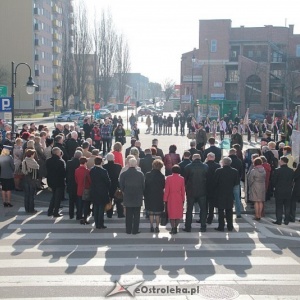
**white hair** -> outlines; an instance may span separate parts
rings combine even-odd
[[[223,166],[230,166],[232,162],[231,158],[229,157],[224,157],[222,160]]]
[[[137,165],[137,160],[134,158],[130,158],[128,162],[128,166],[131,167],[136,167]]]
[[[79,134],[75,131],[72,131],[71,133],[71,137],[75,139],[77,139],[78,135]]]

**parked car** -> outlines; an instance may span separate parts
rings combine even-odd
[[[111,112],[115,112],[119,111],[118,106],[119,105],[112,103],[110,103],[108,104],[102,108],[105,109],[106,109],[110,111]]]
[[[154,114],[156,112],[154,111],[153,110],[146,107],[141,107],[138,111],[138,115],[142,116],[145,115],[145,116],[150,115],[150,116]]]
[[[78,120],[81,115],[82,115],[80,111],[67,111],[62,113],[56,117],[56,121],[61,122],[65,122],[74,121]]]
[[[261,124],[265,118],[265,115],[263,114],[257,114],[253,113],[255,114],[249,114],[249,120],[250,118],[252,122],[255,122],[255,120],[259,121]]]
[[[97,110],[99,111],[100,117],[98,118],[103,119],[112,117],[111,111],[107,109],[103,109],[105,108]]]

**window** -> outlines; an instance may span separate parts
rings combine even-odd
[[[253,58],[253,50],[249,50],[248,52],[248,56],[249,58]]]
[[[296,45],[296,57],[300,57],[300,45]]]
[[[211,46],[210,49],[211,47],[211,52],[217,52],[217,40],[211,40]]]
[[[261,101],[261,79],[256,75],[252,75],[248,77],[246,81],[245,98],[246,103],[260,103]]]

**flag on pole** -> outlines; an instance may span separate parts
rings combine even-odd
[[[296,110],[293,120],[293,126],[296,127],[297,127],[297,125],[298,113]],[[297,128],[296,128],[297,130],[299,129]]]
[[[249,119],[249,108],[247,108],[244,118],[244,133],[246,130],[247,127],[248,129]]]
[[[271,125],[272,131],[275,124],[275,110],[273,111],[272,122],[272,127]]]

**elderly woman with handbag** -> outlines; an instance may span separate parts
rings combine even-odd
[[[77,220],[78,218],[80,220],[80,224],[84,225],[86,224],[90,224],[87,219],[88,216],[90,212],[90,204],[91,204],[89,196],[89,191],[91,183],[90,175],[90,171],[87,167],[87,158],[83,156],[79,159],[80,166],[75,170],[75,181],[77,185]],[[83,211],[83,215],[85,216],[82,216],[82,209]]]
[[[90,187],[90,199],[93,204],[93,210],[94,214],[95,226],[98,229],[103,229],[108,228],[104,224],[104,211],[106,204],[110,203],[109,190],[111,182],[107,171],[102,167],[103,163],[102,157],[98,156],[94,158],[95,164],[90,171],[91,186]]]

